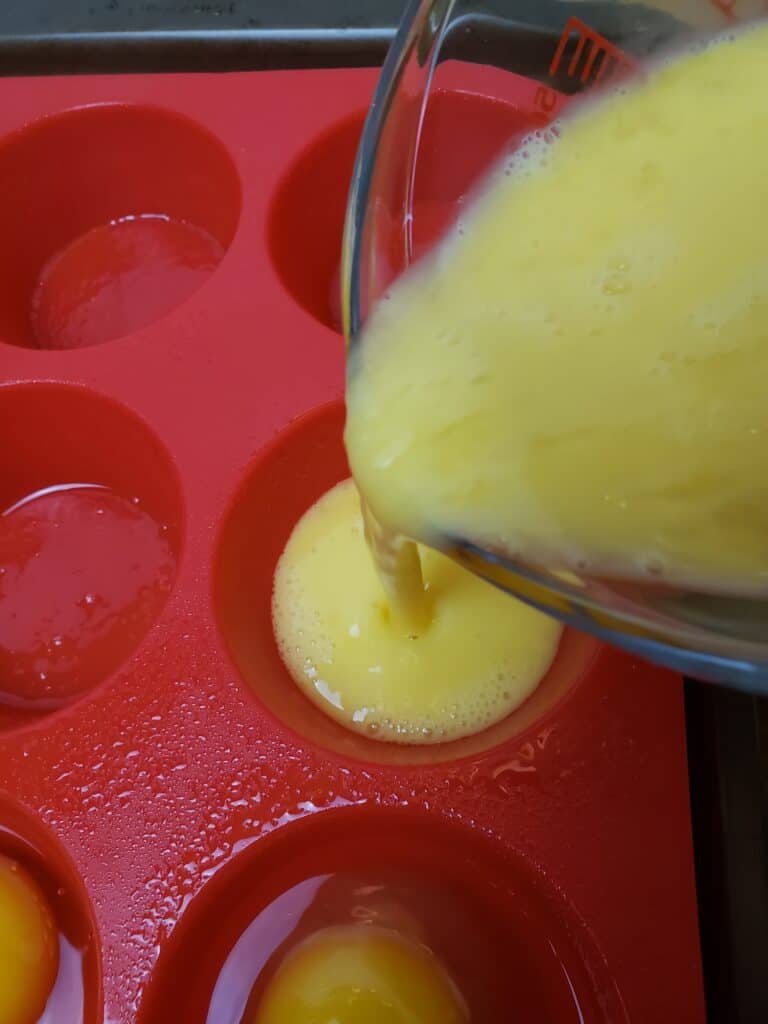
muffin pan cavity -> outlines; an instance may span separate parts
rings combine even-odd
[[[513,853],[501,854],[495,844],[465,828],[435,821],[415,813],[354,808],[339,812],[327,812],[288,827],[239,854],[188,909],[161,960],[139,1017],[139,1024],[157,1024],[174,1018],[189,1024],[250,1024],[257,1020],[259,1004],[284,957],[301,942],[325,929],[350,927],[384,929],[427,945],[460,991],[474,1021],[491,1024],[540,1019],[557,1024],[581,1022],[623,1024],[628,1020],[618,992],[592,939],[575,912],[525,859]],[[192,978],[184,969],[191,961],[197,965]]]
[[[233,162],[220,142],[199,126],[176,113],[151,106],[106,103],[87,106],[45,117],[5,137],[0,145],[0,232],[5,242],[0,260],[0,340],[23,346],[54,349],[82,348],[115,339],[151,324],[188,298],[218,266],[234,236],[240,211],[240,183]]]
[[[108,677],[130,654],[159,614],[172,587],[181,546],[183,525],[181,490],[171,459],[145,424],[126,408],[84,388],[43,383],[0,387],[0,434],[2,441],[0,484],[0,726],[7,728],[69,704]]]
[[[0,797],[0,871],[11,871],[19,884],[33,886],[49,925],[54,949],[49,992],[39,1016],[40,1024],[103,1024],[103,1012],[100,943],[93,913],[84,884],[71,860],[52,834],[37,818],[7,797]],[[3,946],[5,951],[16,952],[12,944]],[[10,991],[3,991],[4,999],[12,999]],[[33,970],[33,963],[29,961],[26,969]],[[3,1012],[10,1012],[6,1003]],[[23,980],[15,977],[13,983]]]
[[[224,523],[215,570],[215,592],[221,632],[242,677],[252,694],[288,727],[308,741],[343,757],[381,764],[417,765],[464,759],[541,730],[571,692],[586,677],[599,649],[597,642],[567,629],[552,667],[529,699],[503,721],[480,733],[452,742],[427,746],[403,746],[373,740],[345,729],[310,702],[293,682],[280,657],[274,637],[271,614],[272,583],[276,565],[291,532],[301,515],[332,486],[349,476],[342,438],[344,413],[342,401],[317,408],[290,425],[253,464],[240,487]]]

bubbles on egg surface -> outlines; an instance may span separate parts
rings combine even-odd
[[[540,170],[548,165],[550,159],[552,146],[557,141],[562,125],[561,120],[555,120],[546,129],[536,129],[525,137],[517,148],[507,156],[502,166],[502,172],[504,176],[509,177],[530,178],[535,176]]]
[[[426,586],[440,606],[424,634],[415,635],[403,629],[389,612],[364,536],[347,528],[358,507],[355,487],[349,480],[326,493],[297,524],[277,566],[273,594],[273,623],[278,649],[292,679],[316,705],[347,728],[377,740],[403,744],[432,744],[454,740],[483,730],[506,717],[527,698],[547,670],[557,648],[561,628],[528,608],[522,615],[538,617],[530,623],[524,643],[509,640],[521,632],[513,609],[522,608],[443,557],[432,553],[423,564]],[[442,596],[438,582],[447,572],[449,581]],[[508,632],[494,628],[499,615]],[[430,579],[433,564],[438,576]]]

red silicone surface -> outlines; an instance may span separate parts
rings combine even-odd
[[[344,347],[336,329],[340,230],[354,149],[376,73],[351,70],[216,76],[151,76],[2,81],[0,92],[0,512],[0,575],[0,835],[20,836],[71,893],[90,929],[85,1021],[114,1023],[205,1019],[218,968],[259,908],[307,876],[375,865],[448,877],[510,927],[496,953],[551,994],[541,1016],[532,1003],[521,1020],[578,1021],[546,978],[555,953],[582,994],[582,1021],[703,1022],[681,685],[677,677],[570,634],[540,695],[499,731],[450,750],[411,753],[346,736],[293,691],[276,654],[267,615],[272,568],[297,516],[346,470],[341,442]],[[456,183],[469,184],[469,159],[485,161],[553,106],[550,92],[508,76],[501,94],[492,75],[435,106],[436,131],[460,115],[477,130],[476,146],[457,147],[445,193],[439,161],[416,187],[426,241],[454,214]]]

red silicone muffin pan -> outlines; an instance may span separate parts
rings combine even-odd
[[[487,733],[443,747],[398,748],[347,733],[307,702],[286,676],[271,633],[270,594],[274,565],[295,521],[318,496],[347,473],[342,444],[344,352],[337,299],[341,223],[355,149],[376,75],[370,70],[9,80],[0,83],[0,764],[0,851],[20,857],[44,883],[61,928],[64,978],[46,1020],[152,1024],[168,1020],[240,1024],[263,960],[291,931],[324,921],[315,891],[338,909],[360,879],[397,891],[474,993],[477,1019],[564,1022],[699,1022],[704,1020],[689,815],[681,680],[569,631],[549,675],[522,708]],[[444,224],[474,173],[508,140],[552,112],[552,93],[507,75],[502,93],[480,73],[474,85],[448,85],[433,108],[424,154],[462,119],[475,136],[425,173],[419,194],[428,234]]]

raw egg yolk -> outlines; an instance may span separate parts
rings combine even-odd
[[[365,926],[353,925],[325,929],[304,941],[290,953],[271,981],[259,1006],[252,1024],[467,1024],[469,1016],[461,995],[442,966],[427,949],[403,938],[394,932]]]
[[[57,931],[50,908],[37,883],[16,861],[0,855],[0,1024],[35,1024],[43,1011],[54,984],[58,967],[58,942]]]

